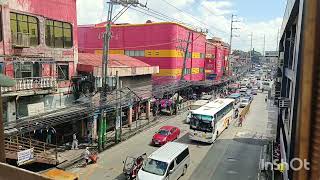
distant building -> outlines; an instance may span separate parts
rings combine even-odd
[[[222,38],[213,37],[215,38],[209,39],[207,40],[206,45],[206,52],[205,67],[206,79],[211,80],[219,79],[224,75],[228,75],[228,67],[229,45],[225,43],[220,39]]]
[[[78,46],[76,4],[76,0],[12,0],[0,0],[1,16],[0,56],[0,72],[15,79],[17,83],[15,87],[1,89],[4,100],[4,109],[5,121],[15,121],[18,117],[22,117],[57,108],[64,107],[69,100],[70,84],[70,79],[74,74],[77,61]]]
[[[213,47],[210,53],[206,53],[206,35],[192,30],[182,25],[170,22],[154,23],[150,21],[144,24],[118,24],[112,25],[112,36],[110,46],[110,54],[124,54],[140,60],[153,66],[159,66],[160,70],[159,73],[153,76],[154,83],[166,83],[169,81],[175,81],[180,80],[184,63],[184,52],[189,32],[191,33],[191,42],[188,48],[187,59],[185,66],[184,78],[187,80],[196,81],[200,81],[205,79],[205,64],[206,54],[211,55],[211,59],[215,58],[215,52]],[[102,24],[79,26],[79,52],[102,54],[103,44],[103,35],[106,23],[100,23]],[[223,60],[225,54],[222,47],[221,56],[217,68],[211,70],[218,71],[219,74],[223,74],[223,70],[220,71],[225,64]]]

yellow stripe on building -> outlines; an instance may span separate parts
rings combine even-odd
[[[199,68],[192,68],[191,72],[192,74],[196,74],[200,73],[200,72]]]
[[[111,49],[109,51],[110,54],[122,54],[123,55],[124,54],[124,50],[120,50],[116,49],[115,50]],[[97,54],[103,54],[103,50],[95,50],[94,53]]]
[[[181,75],[181,71],[183,70],[179,69],[159,69],[159,73],[154,75],[157,76],[177,76]]]
[[[182,71],[182,69],[160,69],[158,74],[155,74],[155,76],[180,76]],[[191,71],[192,74],[198,74],[200,73],[200,69],[198,68],[192,68]]]
[[[200,58],[200,53],[196,52],[193,52],[192,54],[192,58]]]
[[[179,58],[183,57],[183,52],[179,50],[145,50],[145,57],[158,57],[162,58],[167,57],[175,58],[176,57],[181,57]]]

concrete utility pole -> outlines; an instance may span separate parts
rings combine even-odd
[[[252,53],[253,39],[253,34],[251,31],[250,37],[251,41],[250,46],[250,62],[252,59]]]
[[[264,35],[263,48],[263,56],[265,56],[265,35]]]
[[[190,45],[191,41],[191,39],[190,41],[192,33],[190,30],[188,34],[188,39],[186,43],[187,43],[186,46],[184,53],[184,57],[182,70],[181,77],[181,78],[179,79],[184,80],[185,73],[186,67],[186,63],[188,56],[187,58],[188,54],[189,43]]]
[[[140,1],[136,0],[110,0],[108,9],[107,22],[106,27],[106,31],[104,37],[103,55],[102,66],[102,91],[100,95],[100,102],[102,106],[107,99],[107,98],[108,84],[107,86],[108,73],[108,69],[107,67],[109,59],[109,50],[111,35],[111,27],[112,21],[113,5],[121,5],[125,6],[130,5],[138,5]],[[106,132],[107,128],[106,113],[105,111],[102,107],[100,111],[99,126],[98,147],[99,151],[102,151],[106,143]]]
[[[276,51],[280,50],[279,49],[279,37],[280,29],[278,29],[277,34],[276,47]]]
[[[230,35],[230,40],[229,44],[230,46],[228,60],[228,74],[230,74],[230,68],[231,70],[230,63],[232,51],[232,39],[233,37],[237,37],[239,36],[235,36],[233,33],[234,29],[235,30],[240,28],[235,28],[233,25],[234,23],[239,22],[240,22],[240,21],[233,19],[237,16],[233,14],[232,14],[231,18],[231,22]]]

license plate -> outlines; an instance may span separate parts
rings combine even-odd
[[[202,134],[203,139],[206,135],[204,134]]]
[[[155,141],[155,144],[159,144],[159,142]]]

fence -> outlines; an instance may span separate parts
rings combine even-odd
[[[250,102],[245,108],[243,108],[242,112],[241,110],[240,116],[244,117],[249,113],[251,104]]]

